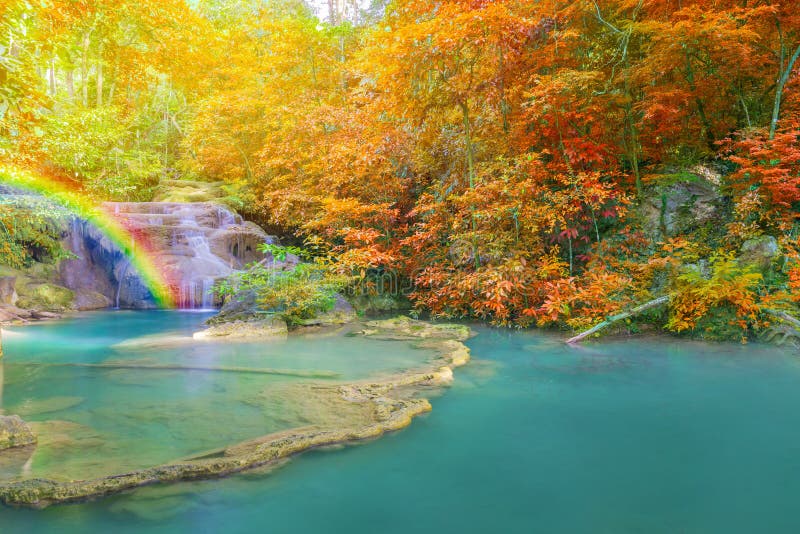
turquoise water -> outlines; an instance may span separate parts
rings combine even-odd
[[[475,361],[457,371],[455,384],[445,395],[432,399],[433,413],[417,419],[408,429],[360,446],[304,454],[269,474],[253,473],[221,480],[144,489],[92,503],[55,507],[40,511],[0,509],[0,532],[255,532],[471,532],[670,532],[798,532],[800,519],[796,504],[800,488],[800,365],[796,354],[760,346],[716,345],[660,339],[596,343],[574,350],[541,333],[497,331],[479,328],[479,336],[469,341]]]
[[[186,312],[160,311],[152,312],[110,312],[89,314],[63,321],[6,329],[4,335],[5,358],[1,362],[0,410],[19,415],[34,426],[40,442],[32,457],[0,455],[0,480],[40,477],[82,479],[121,473],[203,453],[273,432],[325,422],[329,415],[311,406],[288,406],[285,397],[291,394],[291,386],[308,382],[344,381],[383,375],[419,365],[428,354],[407,344],[351,337],[320,335],[257,343],[197,342],[190,337],[210,315]],[[172,365],[176,369],[151,368],[158,365]]]

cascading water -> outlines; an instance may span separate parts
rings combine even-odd
[[[147,241],[149,248],[173,286],[177,306],[186,309],[210,309],[219,304],[212,289],[216,281],[229,275],[250,263],[261,260],[264,256],[258,249],[259,244],[275,241],[255,224],[243,221],[240,216],[224,207],[210,203],[109,203],[106,208],[124,225]],[[118,280],[117,303],[126,304],[126,289],[132,275],[128,274],[127,278]]]
[[[115,297],[115,308],[118,309],[120,308],[120,300],[121,290],[130,265],[130,260],[125,262],[125,263],[119,276],[118,275],[117,289]]]

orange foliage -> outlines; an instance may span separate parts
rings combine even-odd
[[[681,267],[733,252],[744,240],[765,233],[776,236],[787,251],[800,197],[800,87],[795,60],[800,53],[800,14],[793,2],[766,0],[654,0],[542,1],[510,0],[396,0],[379,18],[363,25],[322,23],[302,2],[267,2],[234,10],[235,3],[202,1],[195,10],[182,1],[48,2],[36,12],[40,62],[44,67],[51,52],[70,47],[69,63],[91,31],[91,57],[115,79],[114,104],[125,107],[143,106],[140,94],[162,76],[180,89],[186,110],[180,122],[180,168],[230,185],[250,214],[325,246],[346,270],[392,270],[412,285],[415,305],[436,315],[482,318],[503,325],[556,324],[579,328],[663,291],[677,291],[670,327],[688,330],[715,307],[732,305],[742,322],[754,321],[761,299],[777,298],[778,291],[760,291],[757,278],[719,259],[713,272],[694,279]],[[735,219],[720,242],[709,244],[686,235],[658,244],[637,228],[634,206],[659,184],[643,180],[668,168],[684,169],[711,158],[724,158],[731,171],[722,185],[733,198]],[[35,159],[37,117],[49,99],[42,80],[0,124],[0,133],[18,131],[18,155]],[[778,276],[783,296],[800,288],[800,276],[792,266]],[[9,88],[32,84],[33,72],[6,77]]]

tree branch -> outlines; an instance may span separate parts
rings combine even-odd
[[[655,299],[634,308],[626,312],[621,313],[617,315],[609,317],[604,321],[596,325],[590,329],[571,338],[565,341],[568,344],[574,344],[579,342],[597,332],[617,322],[639,314],[649,309],[668,303],[670,299],[669,294]]]

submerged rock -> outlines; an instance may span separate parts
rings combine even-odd
[[[28,399],[15,406],[12,411],[19,413],[26,416],[57,412],[71,408],[83,402],[83,397],[61,396],[41,399]]]
[[[33,444],[37,441],[35,436],[28,425],[17,415],[0,416],[0,450],[25,446]]]
[[[40,447],[47,448],[50,455],[64,449],[73,449],[77,447],[84,451],[104,445],[105,441],[97,431],[90,427],[69,421],[59,420],[51,420],[42,422],[33,422],[29,425],[36,431]]]
[[[0,480],[14,479],[21,476],[24,476],[29,469],[31,460],[37,449],[36,443],[28,445],[11,448],[0,451]]]

